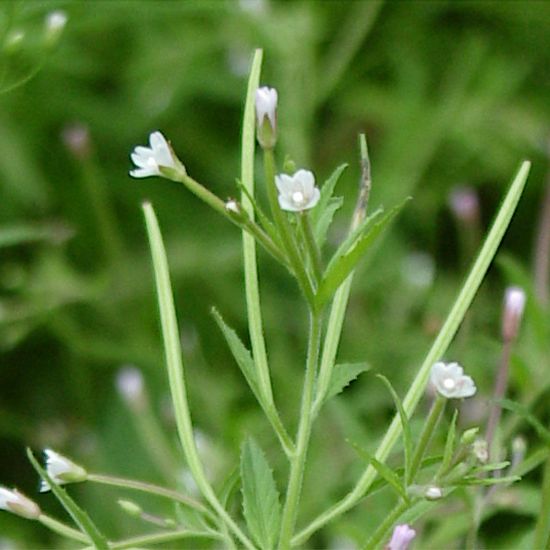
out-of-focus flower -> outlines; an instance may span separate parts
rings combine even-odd
[[[257,125],[257,135],[260,145],[264,148],[273,148],[276,142],[277,136],[276,119],[276,115],[278,96],[276,89],[267,87],[261,87],[256,90],[255,99],[255,105]]]
[[[424,495],[426,499],[431,500],[438,500],[442,498],[443,497],[443,493],[440,487],[436,486],[429,486],[425,491]]]
[[[131,159],[137,168],[129,172],[132,177],[139,178],[154,176],[159,176],[173,179],[176,174],[182,170],[185,174],[185,169],[177,157],[169,144],[161,132],[155,131],[149,135],[149,147],[141,146],[136,146],[131,154]]]
[[[477,439],[472,446],[472,452],[475,458],[482,464],[486,464],[489,459],[489,454],[487,441],[484,439]]]
[[[85,481],[88,475],[85,469],[73,462],[69,459],[50,449],[46,449],[44,453],[46,460],[46,470],[49,476],[58,484],[64,484]],[[40,492],[46,492],[50,490],[50,486],[46,481],[42,480],[40,488]]]
[[[502,319],[502,336],[505,341],[510,341],[516,338],[521,323],[526,301],[526,296],[525,292],[521,287],[513,286],[506,289],[504,300],[504,307]]]
[[[134,409],[141,409],[145,402],[146,397],[145,396],[143,375],[139,369],[133,366],[128,365],[121,368],[117,374],[116,385],[118,392],[127,404]]]
[[[476,393],[476,387],[472,378],[464,374],[463,368],[457,363],[454,362],[450,363],[438,362],[433,365],[431,372],[431,382],[439,394],[449,399],[454,398],[464,398],[472,396]]]
[[[63,142],[69,151],[76,157],[81,160],[89,157],[91,150],[91,145],[89,131],[86,125],[75,123],[65,127],[62,132],[62,138]]]
[[[280,207],[285,211],[299,212],[313,208],[318,202],[320,198],[320,191],[315,185],[315,179],[313,173],[307,170],[300,169],[292,176],[285,174],[277,175],[275,179],[277,188],[279,192],[278,198]]]
[[[459,221],[466,223],[473,223],[477,221],[479,217],[479,200],[477,192],[474,188],[467,186],[461,186],[453,189],[449,197],[449,205],[452,212]]]
[[[392,536],[389,542],[385,547],[385,550],[407,550],[411,542],[416,536],[416,531],[407,524],[402,524],[396,526],[393,531]]]
[[[38,505],[33,501],[28,498],[16,489],[11,490],[0,486],[0,509],[8,511],[22,517],[29,519],[36,519],[41,515],[41,511]]]
[[[45,40],[48,45],[52,45],[56,43],[60,36],[68,20],[68,17],[65,11],[59,10],[48,13],[45,20]]]

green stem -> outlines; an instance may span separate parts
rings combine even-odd
[[[433,364],[443,356],[456,333],[472,301],[498,248],[512,217],[525,185],[530,168],[530,162],[524,161],[516,175],[480,252],[438,335],[419,370],[403,402],[403,406],[407,415],[411,416],[424,392]],[[344,513],[355,505],[369,489],[376,478],[378,472],[370,465],[351,491],[337,503],[313,520],[308,526],[295,536],[292,542],[294,546],[303,543],[316,531],[334,518]],[[385,461],[399,437],[402,428],[399,415],[396,413],[375,455],[378,460]]]
[[[87,481],[98,483],[100,484],[138,491],[162,497],[178,502],[203,514],[213,521],[217,521],[211,511],[201,503],[191,498],[176,491],[144,482],[106,475],[98,474],[88,474]]]
[[[401,516],[405,512],[412,506],[413,502],[400,501],[397,505],[384,520],[369,539],[363,548],[363,550],[374,550],[387,536],[387,534]]]
[[[314,303],[314,291],[310,280],[305,269],[304,263],[301,258],[287,217],[285,213],[280,207],[278,201],[278,193],[275,182],[275,163],[273,150],[264,148],[263,153],[265,177],[268,196],[273,217],[280,234],[281,239],[284,248],[288,256],[290,264],[299,285],[309,304],[313,307]]]
[[[447,399],[445,397],[438,395],[435,400],[432,406],[420,436],[419,442],[416,449],[411,462],[411,467],[408,478],[406,482],[407,485],[413,482],[417,473],[428,445],[446,404]]]
[[[535,530],[533,548],[543,548],[547,549],[550,545],[550,457],[546,459],[543,476],[542,499],[541,506]]]
[[[82,532],[72,528],[46,514],[42,514],[36,519],[41,523],[52,531],[66,538],[89,544],[90,542],[89,537],[82,533]]]
[[[296,440],[296,452],[291,459],[289,479],[282,518],[279,545],[279,550],[289,550],[298,511],[302,487],[303,477],[307,453],[313,422],[312,407],[322,328],[321,315],[317,313],[311,313],[310,322],[310,329],[306,368],[300,414],[300,420]]]
[[[170,387],[179,438],[190,470],[201,493],[222,520],[241,542],[244,546],[250,550],[254,549],[254,545],[230,516],[220,502],[208,480],[199,456],[195,441],[192,422],[188,404],[180,338],[165,248],[156,216],[151,204],[147,203],[143,207],[150,244],[156,283],[163,339]]]
[[[279,416],[274,400],[270,376],[269,365],[264,335],[259,288],[256,249],[255,241],[252,235],[243,228],[242,236],[246,303],[250,338],[254,361],[263,402],[262,406],[285,452],[289,457],[294,451],[294,445],[285,428]],[[255,137],[255,92],[258,87],[262,60],[262,50],[258,49],[255,53],[248,85],[243,124],[241,160],[241,182],[243,190],[241,200],[242,206],[249,220],[254,224],[254,167]],[[287,259],[283,257],[282,263],[288,265]]]
[[[315,240],[310,218],[307,211],[299,213],[299,218],[305,242],[313,269],[317,285],[322,277],[323,269],[320,251]]]

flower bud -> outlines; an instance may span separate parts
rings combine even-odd
[[[119,506],[127,513],[132,516],[136,517],[140,517],[143,512],[142,508],[137,504],[131,501],[123,499],[119,499],[118,502]]]
[[[516,436],[512,442],[512,450],[511,465],[511,469],[513,469],[518,465],[524,460],[527,448],[527,444],[525,438],[521,436]]]
[[[62,139],[64,144],[67,148],[77,159],[82,160],[88,158],[91,152],[91,144],[88,127],[82,124],[75,123],[64,128],[62,132]]]
[[[406,524],[402,524],[395,527],[390,540],[388,544],[384,548],[384,550],[407,550],[411,542],[416,536],[416,531]]]
[[[486,440],[482,439],[477,439],[472,446],[472,452],[477,461],[478,461],[482,464],[486,464],[488,462],[489,458],[488,444]]]
[[[242,209],[237,201],[233,199],[229,199],[225,204],[225,207],[228,212],[232,215],[237,216],[235,217],[240,217],[242,213]]]
[[[46,460],[46,469],[49,476],[58,484],[64,484],[80,482],[86,480],[88,475],[85,469],[71,461],[71,460],[50,449],[46,449],[44,453]],[[40,488],[40,492],[46,492],[50,490],[50,486],[46,481],[42,480]]]
[[[504,308],[502,318],[502,336],[504,341],[508,342],[515,339],[518,333],[522,318],[526,300],[526,296],[525,292],[522,288],[515,286],[506,288],[504,302]]]
[[[474,427],[464,431],[464,432],[461,437],[461,444],[466,445],[468,445],[473,444],[479,431],[479,427]]]
[[[10,490],[0,486],[0,509],[5,510],[27,519],[36,519],[41,515],[41,511],[38,505],[33,501],[28,498],[16,489]]]
[[[257,128],[257,139],[263,149],[271,149],[275,146],[277,138],[276,123],[276,113],[278,97],[276,89],[265,87],[261,87],[256,90],[255,101]]]
[[[479,201],[476,189],[466,186],[454,188],[449,197],[449,206],[457,220],[463,223],[468,224],[476,223],[479,218]]]
[[[438,500],[442,498],[443,497],[443,493],[440,487],[434,485],[432,486],[427,487],[424,493],[424,497],[428,500]]]

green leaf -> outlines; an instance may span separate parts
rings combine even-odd
[[[406,490],[399,477],[392,469],[385,464],[381,462],[375,457],[357,444],[350,441],[351,444],[362,458],[375,468],[378,473],[396,492],[404,500],[408,502],[410,500],[407,494]]]
[[[502,462],[492,463],[488,464],[474,468],[471,472],[472,475],[487,472],[491,472],[497,470],[501,470],[511,465],[509,461],[500,461]]]
[[[364,233],[360,231],[351,242],[351,244],[346,244],[345,250],[339,249],[330,262],[327,268],[322,281],[316,295],[316,303],[318,307],[322,306],[328,299],[330,299],[336,290],[354,269],[359,261],[364,255],[374,244],[387,226],[402,208],[409,199],[402,203],[383,215],[376,213],[369,217],[363,226]],[[381,220],[375,221],[379,216]]]
[[[513,412],[524,419],[529,424],[533,427],[541,439],[548,445],[550,445],[550,431],[524,406],[518,403],[508,399],[502,399],[500,400],[496,400],[496,403],[503,408]]]
[[[402,405],[402,403],[398,395],[390,382],[385,376],[378,374],[377,377],[386,385],[392,396],[401,421],[401,425],[403,433],[403,440],[405,464],[405,477],[406,483],[408,483],[411,470],[413,451],[412,439],[409,420]]]
[[[27,455],[32,465],[39,475],[49,486],[54,495],[72,518],[81,531],[87,535],[97,550],[109,550],[109,545],[107,539],[99,530],[85,511],[80,508],[68,494],[65,490],[58,485],[49,475],[45,469],[40,465],[29,448],[27,448]]]
[[[340,393],[361,374],[367,371],[371,368],[367,363],[362,362],[360,363],[349,363],[337,364],[332,371],[330,382],[326,394],[325,401],[326,401]]]
[[[241,471],[244,515],[251,534],[262,549],[270,549],[275,546],[279,530],[281,511],[278,492],[274,480],[272,471],[262,451],[253,439],[249,438],[243,444],[241,456]]]
[[[451,463],[453,457],[455,444],[456,434],[456,426],[458,415],[458,409],[455,409],[452,418],[446,440],[443,458],[439,471],[440,474],[444,473],[450,467]]]
[[[249,351],[244,345],[234,330],[227,325],[218,311],[213,307],[211,311],[223,335],[235,360],[256,398],[261,402],[261,395],[259,391],[257,380],[255,367],[253,359]]]
[[[347,167],[347,164],[343,164],[336,169],[321,187],[321,196],[318,203],[311,213],[312,223],[314,227],[314,233],[317,244],[321,249],[325,242],[327,233],[335,213],[343,205],[343,198],[339,197],[333,197],[335,187],[341,175]]]
[[[461,481],[455,482],[455,486],[469,485],[480,486],[489,486],[499,484],[504,484],[513,483],[522,479],[518,476],[510,476],[495,478],[481,478],[465,476]]]

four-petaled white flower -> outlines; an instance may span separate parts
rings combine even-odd
[[[41,515],[41,511],[37,504],[28,498],[16,489],[11,490],[0,486],[0,509],[2,509],[28,519],[36,519]]]
[[[385,550],[407,550],[411,542],[416,536],[416,531],[406,524],[396,525],[393,532],[389,543],[385,546]]]
[[[277,188],[279,192],[278,198],[280,207],[285,211],[299,212],[313,208],[318,202],[320,198],[320,190],[315,185],[315,179],[313,173],[307,170],[300,169],[292,176],[285,174],[277,175],[275,179]]]
[[[50,449],[46,449],[44,453],[46,460],[46,470],[48,474],[56,483],[61,484],[71,483],[83,481],[87,480],[87,473],[85,469],[71,461],[71,460]],[[40,492],[45,492],[50,490],[50,486],[47,482],[43,480],[40,487]]]
[[[441,396],[448,398],[464,398],[472,396],[476,393],[476,387],[472,378],[464,374],[463,368],[457,362],[448,363],[438,362],[433,365],[431,372],[431,382]]]
[[[132,162],[136,165],[137,169],[131,170],[130,175],[136,178],[141,178],[153,176],[164,176],[160,168],[183,169],[183,167],[175,155],[169,144],[161,132],[156,131],[150,134],[149,139],[150,147],[137,146],[131,154]]]

